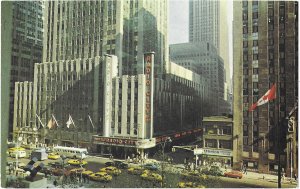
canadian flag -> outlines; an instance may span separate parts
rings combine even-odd
[[[249,110],[249,111],[253,111],[257,106],[260,106],[266,103],[271,100],[275,99],[276,97],[276,86],[274,83],[273,86],[265,93],[266,94],[262,96],[257,102],[253,104]]]

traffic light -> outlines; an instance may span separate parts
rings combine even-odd
[[[289,118],[288,123],[288,132],[292,133],[293,131],[294,133],[295,120],[295,116],[294,118],[293,116]]]

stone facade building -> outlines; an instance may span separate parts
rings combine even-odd
[[[281,160],[281,164],[285,170],[289,169],[286,164],[287,160],[284,151],[286,148],[286,136],[287,130],[285,118],[292,109],[298,97],[298,21],[298,2],[292,1],[234,1],[234,20],[233,24],[234,48],[234,90],[233,94],[234,114],[234,136],[238,136],[234,144],[234,158],[235,167],[240,167],[241,161],[250,169],[260,172],[273,172],[278,170],[278,153],[282,155]],[[267,104],[258,107],[253,111],[249,113],[249,108],[270,89],[273,84],[276,84],[276,99],[271,101]]]
[[[45,41],[44,45],[43,62],[51,62],[60,60],[84,58],[92,58],[96,56],[103,56],[107,54],[117,55],[119,64],[119,75],[130,75],[143,74],[143,60],[144,52],[156,51],[155,62],[155,76],[160,76],[166,71],[168,62],[168,20],[168,4],[166,0],[152,0],[154,1],[142,0],[122,1],[116,0],[110,1],[102,0],[100,1],[49,1],[45,3],[45,29],[44,37]]]
[[[11,72],[10,85],[10,97],[9,120],[9,132],[13,132],[13,120],[14,102],[15,82],[24,81],[33,81],[34,75],[34,64],[42,61],[43,33],[43,2],[39,1],[14,1],[12,4],[12,23],[6,23],[6,25],[12,24],[12,28],[11,35],[12,35],[10,43],[12,44],[11,57]]]

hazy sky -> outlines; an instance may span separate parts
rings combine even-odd
[[[169,3],[169,44],[173,44],[180,43],[188,42],[189,30],[188,32],[189,25],[188,27],[189,21],[189,0],[170,0]],[[229,15],[228,14],[228,19],[229,27],[228,25],[229,33],[229,62],[231,75],[232,77],[232,15],[233,11],[232,6],[232,0],[228,0],[228,2],[227,6]]]
[[[189,1],[187,0],[170,0],[169,3],[170,7],[169,12],[169,44],[188,42],[188,30],[189,14],[188,16],[189,9],[188,5]]]

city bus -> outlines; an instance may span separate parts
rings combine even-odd
[[[57,146],[53,147],[53,152],[58,154],[61,155],[65,155],[66,157],[75,158],[84,159],[88,153],[86,148],[82,148],[68,147],[60,146]]]

